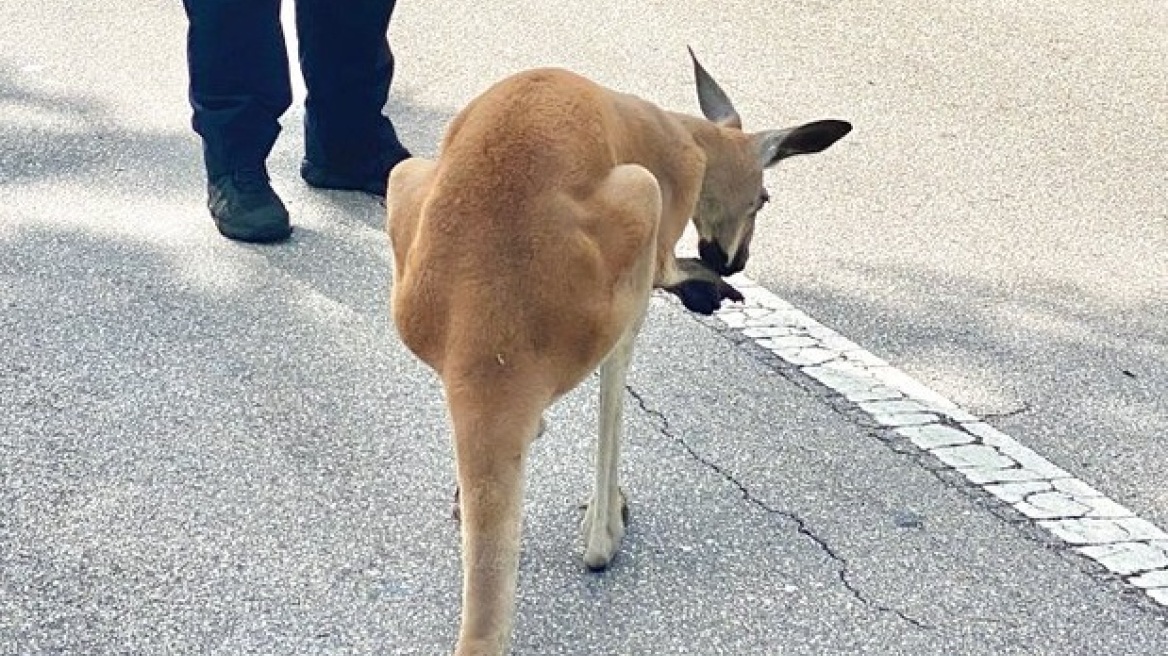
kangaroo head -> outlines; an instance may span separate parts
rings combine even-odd
[[[823,151],[852,130],[849,122],[834,120],[818,121],[790,128],[749,133],[743,131],[740,117],[726,94],[698,61],[691,48],[699,102],[703,113],[710,124],[693,135],[706,154],[706,169],[693,220],[699,235],[699,254],[702,261],[720,275],[730,275],[741,271],[746,266],[757,213],[770,198],[763,184],[763,171],[790,156]]]

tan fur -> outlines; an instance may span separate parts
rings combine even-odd
[[[608,566],[624,533],[624,498],[617,485],[622,400],[629,359],[653,286],[674,287],[697,280],[724,285],[720,278],[695,260],[679,267],[672,252],[688,221],[708,205],[709,222],[698,221],[699,233],[729,218],[709,213],[749,213],[762,185],[755,140],[738,129],[664,111],[636,97],[613,92],[564,70],[542,69],[521,73],[496,84],[467,106],[450,125],[438,160],[411,159],[396,167],[389,179],[389,228],[394,254],[393,317],[405,345],[441,377],[451,418],[461,500],[464,582],[461,626],[456,655],[501,655],[507,650],[514,609],[525,457],[547,407],[597,368],[601,368],[601,420],[595,492],[584,521],[586,565],[594,569]],[[748,231],[738,224],[731,231],[749,241]]]

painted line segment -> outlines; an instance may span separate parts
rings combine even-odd
[[[747,277],[740,274],[728,280],[745,295],[745,304],[724,307],[714,317],[848,400],[882,426],[889,428],[990,494],[1004,502],[1079,553],[1104,567],[1160,605],[1168,608],[1168,534],[1006,434],[811,317]]]

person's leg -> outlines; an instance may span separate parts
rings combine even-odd
[[[318,187],[360,190],[384,196],[387,173],[393,166],[410,155],[400,142],[391,122],[383,113],[393,75],[394,61],[387,40],[387,32],[395,0],[352,0],[342,3],[331,0],[297,0],[297,29],[300,47],[299,58],[307,89],[305,124],[306,152],[301,174],[309,184]]]
[[[290,231],[287,212],[268,184],[265,161],[280,130],[278,119],[292,103],[286,48],[279,20],[280,0],[183,0],[189,21],[188,44],[189,93],[193,111],[192,126],[202,139],[209,190],[209,207],[223,235],[247,241],[273,241],[287,237]]]

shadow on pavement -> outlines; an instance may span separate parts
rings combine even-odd
[[[4,148],[0,150],[0,186],[74,182],[100,189],[115,190],[130,194],[161,195],[189,185],[191,180],[202,178],[197,144],[190,134],[146,132],[116,122],[99,99],[82,95],[61,95],[30,88],[21,84],[8,66],[0,65],[0,132],[4,137]]]
[[[1152,520],[1165,521],[1163,499],[1150,498],[1131,484],[1133,472],[1139,480],[1156,480],[1154,464],[1168,459],[1168,448],[1160,437],[1168,428],[1168,373],[1160,356],[1168,347],[1163,327],[1168,324],[1168,305],[1152,297],[1115,298],[1101,296],[1097,291],[1055,280],[1035,279],[1008,285],[972,274],[956,275],[935,271],[838,263],[846,278],[856,281],[855,287],[792,283],[776,291],[803,309],[819,308],[816,318],[854,339],[866,341],[861,345],[934,386],[947,385],[943,392],[1067,468],[1091,480],[1105,473],[1097,483]],[[1041,393],[1044,389],[1074,389],[1080,402],[1063,407]],[[1055,415],[1072,428],[1068,434],[1055,430],[1043,417]],[[953,296],[936,295],[936,289],[962,290]],[[1114,427],[1122,427],[1122,439],[1115,439]]]

